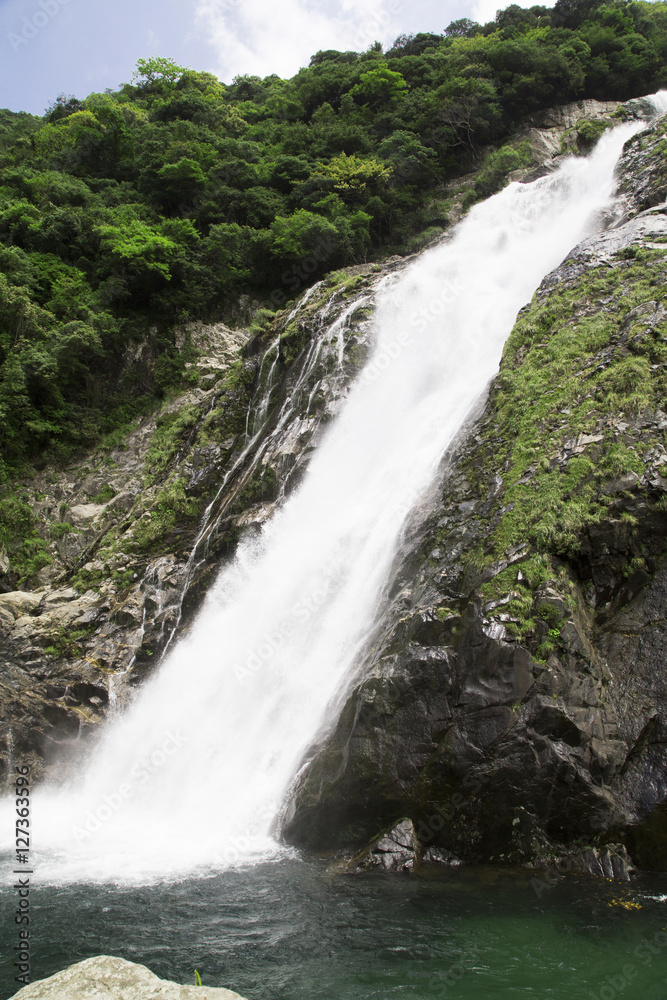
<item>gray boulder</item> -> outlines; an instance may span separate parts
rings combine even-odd
[[[144,966],[113,956],[97,956],[78,963],[48,978],[31,984],[23,988],[14,996],[14,1000],[244,1000],[237,993],[223,988],[186,986],[160,979]]]

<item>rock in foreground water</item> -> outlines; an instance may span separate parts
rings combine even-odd
[[[186,986],[160,979],[144,966],[113,956],[97,956],[76,964],[48,978],[28,985],[15,994],[14,1000],[244,1000],[238,994],[224,988]]]

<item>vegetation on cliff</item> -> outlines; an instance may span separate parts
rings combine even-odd
[[[594,603],[600,613],[627,602],[655,571],[664,550],[655,526],[664,523],[666,475],[664,441],[664,416],[667,319],[661,292],[667,278],[666,235],[660,211],[599,238],[601,249],[592,261],[585,251],[576,251],[542,286],[520,316],[507,343],[500,372],[492,390],[480,452],[470,460],[469,475],[484,495],[493,470],[501,470],[503,489],[496,508],[488,512],[488,537],[468,557],[487,578],[481,589],[486,601],[500,602],[507,631],[524,641],[538,639],[537,656],[547,657],[558,643],[558,623],[545,618],[551,626],[548,635],[533,597],[539,585],[562,578],[563,565],[573,564],[584,580],[590,580],[590,538],[599,539],[613,526],[615,553],[606,552],[607,587]],[[621,188],[632,189],[629,179],[641,172],[647,191],[632,190],[636,211],[660,201],[665,189],[664,158],[666,124],[664,119],[627,144]]]
[[[364,53],[323,51],[290,80],[242,76],[226,87],[211,75],[178,67],[169,59],[141,60],[133,80],[115,92],[57,99],[43,118],[0,112],[0,442],[3,477],[43,454],[64,457],[128,420],[184,380],[189,346],[175,347],[173,324],[191,318],[219,318],[244,293],[276,309],[317,276],[331,269],[423,243],[447,218],[443,182],[472,168],[486,148],[501,145],[528,113],[581,97],[627,98],[667,84],[667,3],[560,0],[554,8],[510,6],[484,27],[464,19],[452,23],[443,33],[400,37],[386,53],[376,44]],[[520,152],[500,150],[489,162],[477,197],[489,194],[520,161]]]
[[[667,834],[664,628],[667,587],[665,548],[667,513],[667,418],[665,414],[667,223],[665,216],[665,118],[628,141],[618,168],[624,215],[618,224],[583,241],[544,281],[514,326],[482,413],[468,426],[447,457],[431,499],[413,512],[392,585],[334,722],[315,737],[284,810],[283,834],[289,843],[321,850],[363,851],[405,817],[413,822],[418,849],[440,862],[515,863],[628,878],[633,867],[665,870]]]
[[[5,489],[0,498],[0,590],[0,655],[7,664],[0,751],[25,754],[37,772],[94,725],[153,668],[173,630],[185,629],[220,561],[297,485],[320,432],[368,349],[364,326],[373,280],[393,265],[366,264],[331,273],[293,308],[274,309],[335,264],[416,246],[445,216],[446,198],[459,186],[465,203],[492,193],[524,159],[524,134],[515,132],[528,112],[575,95],[626,96],[659,87],[665,5],[563,6],[553,10],[511,8],[486,28],[458,22],[440,37],[400,40],[389,53],[319,54],[293,81],[237,81],[230,88],[161,60],[141,64],[136,82],[113,94],[57,102],[44,120],[9,116],[2,156],[0,314]],[[667,224],[656,206],[666,194],[664,125],[660,123],[631,140],[620,167],[629,221],[581,246],[545,282],[514,328],[484,413],[453,458],[432,513],[418,511],[371,651],[331,738],[300,789],[294,836],[355,843],[405,814],[425,823],[446,815],[453,839],[439,845],[469,860],[540,862],[574,848],[626,843],[639,864],[652,863],[665,839],[661,816],[644,825],[648,774],[663,773],[664,728],[653,709],[665,702],[660,629],[667,585],[663,566],[667,456],[664,412],[667,319],[659,292],[667,277]],[[552,58],[563,42],[582,41],[580,82],[539,90],[547,63],[530,72],[529,52]],[[608,122],[576,120],[576,112],[544,139],[550,153],[590,146]],[[252,299],[253,324],[247,332],[185,319],[194,314],[216,320],[244,293]],[[465,120],[451,111],[462,96],[440,90],[457,72],[470,89]],[[318,355],[323,327],[348,311],[344,337]],[[660,56],[636,78],[627,75],[649,48]],[[30,476],[18,476],[39,453],[54,461]],[[127,423],[164,396],[161,412]],[[626,792],[638,815],[616,808]],[[334,79],[342,89],[336,100],[323,84]],[[427,152],[405,153],[407,137]]]

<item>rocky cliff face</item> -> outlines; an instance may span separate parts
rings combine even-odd
[[[543,864],[553,857],[623,856],[622,844],[642,867],[666,867],[667,697],[663,652],[667,594],[663,555],[667,483],[664,283],[667,276],[667,220],[662,211],[664,126],[632,141],[621,168],[626,214],[610,231],[583,244],[548,278],[519,318],[483,412],[446,461],[429,501],[414,513],[399,554],[385,608],[334,729],[322,735],[292,792],[282,821],[285,840],[320,850],[357,850],[407,816],[416,837],[437,858]],[[253,531],[298,482],[313,447],[363,361],[374,285],[394,263],[350,269],[324,280],[263,328],[252,332],[194,323],[181,334],[196,352],[190,391],[138,423],[129,435],[63,470],[48,470],[16,486],[32,510],[42,566],[22,584],[11,553],[0,553],[0,749],[4,763],[19,758],[57,778],[85,739],[154,667],[168,643],[184,631],[221,562],[232,554],[241,531]],[[588,147],[591,130],[643,109],[586,102],[532,123],[519,141],[531,147],[521,178],[552,168],[564,152]],[[463,183],[452,189],[452,222],[471,187]]]
[[[667,564],[665,557],[667,518],[667,308],[667,223],[665,158],[666,120],[628,143],[620,168],[625,214],[610,230],[581,244],[545,281],[517,321],[483,411],[447,459],[429,505],[415,513],[397,563],[387,605],[335,726],[314,746],[291,794],[282,824],[286,841],[324,851],[357,850],[408,816],[422,845],[440,849],[442,858],[542,865],[567,857],[573,866],[598,870],[600,857],[631,858],[643,868],[667,868]]]
[[[258,527],[296,483],[321,431],[336,411],[346,387],[364,360],[373,285],[393,264],[345,269],[314,286],[297,304],[255,333],[195,323],[181,333],[199,359],[192,366],[193,388],[135,426],[132,432],[64,470],[49,469],[17,485],[17,493],[34,518],[31,541],[44,563],[23,589],[13,589],[18,572],[5,553],[0,602],[0,749],[3,771],[14,758],[31,764],[36,778],[48,769],[53,779],[66,774],[69,761],[78,759],[82,742],[154,667],[169,642],[185,630],[222,561],[232,554],[241,533]]]

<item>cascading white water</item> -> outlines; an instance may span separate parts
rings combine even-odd
[[[503,345],[520,307],[528,301],[542,278],[593,228],[612,195],[614,167],[626,139],[641,126],[631,124],[607,132],[589,159],[568,159],[557,172],[528,185],[514,184],[472,210],[450,239],[427,253],[379,289],[373,353],[312,459],[301,488],[264,527],[260,538],[242,540],[236,559],[220,575],[189,635],[178,643],[123,716],[110,724],[74,790],[39,790],[34,799],[34,839],[41,878],[142,880],[265,857],[281,850],[269,836],[271,822],[304,750],[325,721],[327,706],[353,668],[375,616],[407,514],[433,478],[443,454],[498,367]]]

